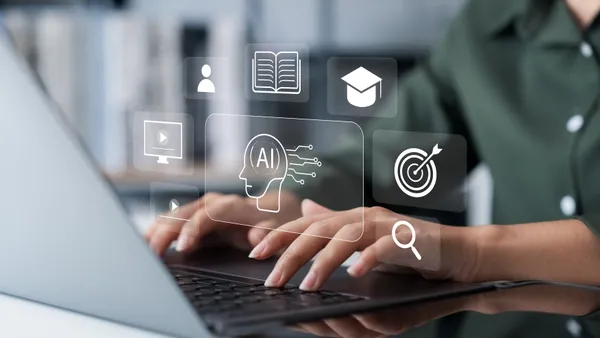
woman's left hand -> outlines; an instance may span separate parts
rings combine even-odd
[[[268,234],[251,252],[250,257],[257,259],[266,259],[285,249],[265,283],[268,287],[280,287],[286,284],[301,267],[317,256],[299,288],[310,292],[319,289],[334,271],[356,251],[361,251],[359,259],[348,269],[348,273],[356,278],[362,276],[373,269],[379,267],[389,271],[413,271],[431,279],[450,279],[458,281],[472,281],[477,254],[477,241],[466,233],[468,229],[440,225],[436,223],[408,217],[380,207],[360,208],[338,212],[327,209],[309,200],[305,200],[302,204],[303,217],[285,224]],[[404,248],[397,245],[392,235],[392,230],[397,221],[405,221],[412,225],[414,235],[407,226],[396,227],[395,236],[399,244],[408,245]],[[411,246],[417,250],[422,259],[419,260]]]

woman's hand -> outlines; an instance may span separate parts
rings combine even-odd
[[[282,192],[281,197],[276,193],[271,196],[267,194],[264,198],[265,202],[281,203],[286,211],[278,214],[265,213],[257,210],[255,200],[242,197],[238,195],[225,195],[213,193],[206,194],[199,200],[181,207],[176,214],[171,212],[165,215],[177,218],[171,218],[159,217],[147,231],[145,237],[151,247],[158,255],[162,255],[174,240],[178,240],[177,251],[190,252],[198,248],[200,243],[210,242],[211,245],[218,244],[230,245],[242,249],[249,249],[261,241],[271,230],[286,222],[300,216],[300,202],[295,196],[289,193]]]
[[[374,337],[386,337],[400,335],[414,328],[419,327],[435,319],[442,317],[461,311],[469,310],[469,301],[474,297],[470,296],[462,297],[393,308],[374,312],[370,312],[342,317],[332,318],[311,322],[299,323],[289,327],[294,330],[322,337],[336,337],[351,338],[358,337],[363,338]]]
[[[495,314],[507,312],[535,312],[556,314],[566,316],[584,316],[598,310],[600,306],[600,293],[592,289],[554,285],[543,285],[539,284],[499,290],[435,301],[427,302],[393,308],[386,310],[343,317],[326,319],[318,321],[293,325],[292,329],[325,337],[379,337],[395,335],[399,335],[409,330],[423,325],[433,320],[455,313],[465,311],[476,312],[486,314]]]
[[[472,281],[477,254],[476,240],[466,234],[466,229],[446,226],[401,215],[381,207],[361,208],[339,212],[329,210],[309,200],[305,200],[302,204],[303,217],[283,225],[271,232],[251,251],[250,258],[265,259],[285,248],[274,269],[265,282],[266,286],[279,287],[287,283],[300,268],[316,256],[314,263],[300,286],[304,290],[311,291],[319,289],[338,266],[348,259],[356,251],[362,251],[358,260],[348,270],[349,274],[355,277],[360,277],[376,267],[394,271],[403,271],[410,270],[432,279],[451,279],[459,281]],[[418,250],[423,259],[418,259],[410,248],[404,249],[396,245],[392,236],[392,230],[396,222],[401,220],[407,221],[413,226],[415,233],[413,246]],[[396,229],[395,236],[401,244],[409,244],[414,237],[408,227],[403,226]]]

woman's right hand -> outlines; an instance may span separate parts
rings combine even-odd
[[[226,195],[214,193],[208,193],[200,199],[179,208],[176,214],[170,212],[165,215],[177,218],[158,217],[146,232],[145,237],[152,249],[159,255],[163,254],[173,241],[177,240],[176,251],[191,252],[210,239],[211,245],[216,243],[226,245],[231,245],[240,249],[249,250],[262,240],[270,230],[275,228],[284,223],[300,216],[300,202],[293,194],[282,191],[279,197],[277,192],[263,196],[263,201],[275,203],[281,203],[281,212],[276,214],[259,211],[256,206],[256,200],[242,197],[238,195]],[[216,220],[228,220],[227,224]],[[247,224],[249,226],[239,225],[233,223]],[[206,212],[208,207],[211,212]]]

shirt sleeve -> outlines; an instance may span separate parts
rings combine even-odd
[[[596,236],[600,237],[600,212],[590,212],[592,213],[587,213],[583,215],[574,218],[578,219],[584,223]]]
[[[322,158],[322,163],[328,163],[328,167],[320,169],[318,178],[310,181],[301,187],[290,185],[286,187],[294,191],[301,198],[309,198],[336,210],[345,210],[357,206],[346,204],[343,197],[347,194],[356,194],[355,190],[350,192],[347,182],[351,180],[360,180],[364,168],[365,206],[375,205],[371,192],[374,185],[389,182],[389,178],[383,176],[376,171],[377,165],[373,163],[373,158],[380,158],[393,155],[398,145],[386,144],[373,148],[373,134],[375,130],[388,130],[458,134],[463,135],[470,146],[468,131],[460,108],[461,106],[455,91],[453,78],[451,73],[452,65],[452,49],[457,41],[465,38],[461,15],[451,26],[446,37],[421,64],[401,80],[399,86],[397,114],[393,119],[387,117],[373,118],[364,131],[364,163],[357,162],[355,158],[360,158],[363,150],[363,140],[355,139],[342,139],[338,150],[332,155]],[[472,169],[478,161],[474,151],[469,150],[468,159],[468,168]],[[403,209],[392,210],[399,212],[411,213]],[[395,108],[389,105],[384,110]],[[380,114],[384,117],[390,114]],[[375,152],[380,153],[376,157]]]

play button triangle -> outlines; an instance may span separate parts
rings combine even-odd
[[[170,201],[169,205],[169,209],[173,212],[177,212],[177,211],[179,207],[179,202],[176,200],[174,199]]]

